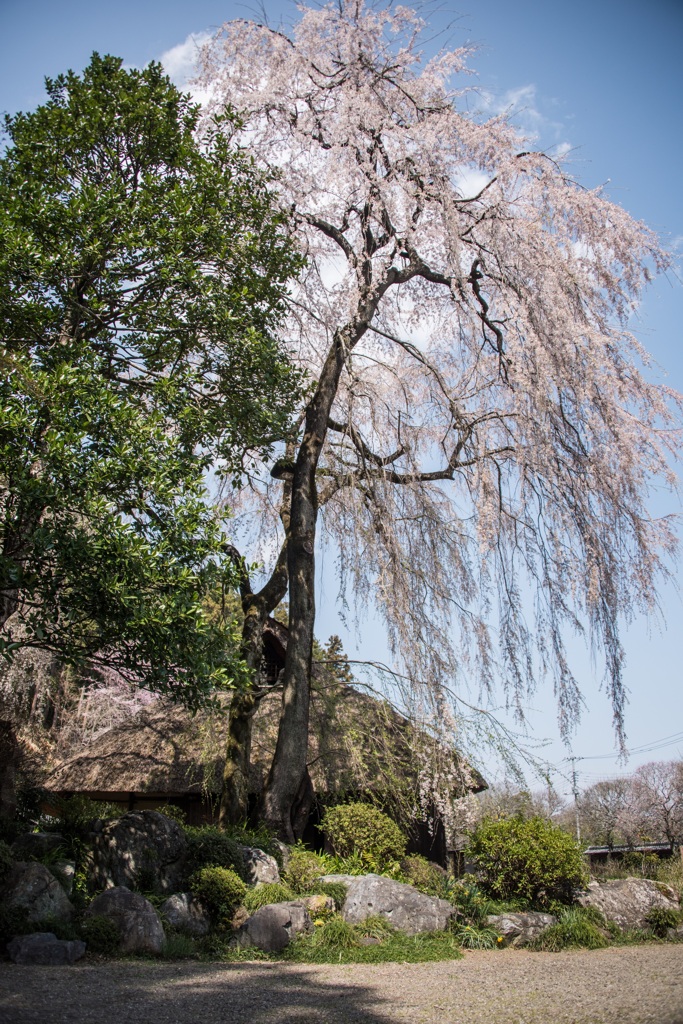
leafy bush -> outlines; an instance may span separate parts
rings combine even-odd
[[[121,937],[119,925],[112,919],[102,915],[93,915],[84,918],[81,925],[81,934],[87,945],[88,951],[106,955],[115,953],[119,948]]]
[[[66,835],[76,834],[81,835],[91,830],[93,822],[99,820],[120,817],[122,812],[116,805],[108,802],[93,800],[82,794],[76,794],[69,797],[59,798],[55,803],[56,814],[54,818],[47,820],[42,823],[46,831],[62,832]]]
[[[27,912],[24,908],[12,907],[0,903],[0,950],[4,951],[6,945],[14,936],[28,934],[36,930],[34,925],[29,921]]]
[[[159,813],[185,827],[187,815],[185,811],[176,805],[172,804],[165,804],[154,809]]]
[[[557,923],[549,927],[534,943],[534,948],[545,951],[554,952],[569,948],[579,948],[596,949],[603,948],[609,945],[609,940],[602,932],[591,914],[586,914],[586,908],[580,907],[568,907],[563,910]]]
[[[234,870],[219,866],[208,866],[200,869],[192,875],[189,881],[192,893],[206,908],[215,923],[221,924],[231,917],[239,905],[243,902],[247,892],[247,886]]]
[[[587,884],[588,877],[584,864],[582,851],[573,838],[556,825],[540,817],[533,817],[525,820],[515,817],[497,820],[486,819],[477,828],[470,841],[469,854],[476,861],[482,886],[487,893],[495,898],[520,900],[531,906],[546,907],[553,899],[566,904],[572,901],[575,890]]]
[[[231,836],[214,826],[205,826],[201,827],[186,827],[184,830],[187,841],[186,869],[188,876],[204,867],[215,866],[232,869],[244,882],[246,878],[246,872],[243,854],[239,843]]]
[[[326,809],[321,826],[339,856],[344,857],[354,854],[359,856],[367,868],[381,872],[404,857],[407,839],[393,820],[373,806],[361,803],[351,803]]]
[[[439,897],[443,897],[447,889],[447,879],[446,872],[437,864],[420,855],[410,855],[402,860],[400,864],[401,871],[407,882],[423,893]]]
[[[665,938],[669,929],[676,929],[681,922],[682,915],[673,909],[660,907],[654,907],[648,913],[646,919],[646,923],[654,935],[660,938]]]
[[[234,841],[241,845],[259,849],[269,855],[274,857],[281,869],[282,865],[282,851],[273,832],[264,824],[253,827],[245,823],[238,825],[226,825],[225,834]]]
[[[252,889],[247,890],[246,894],[242,902],[243,906],[252,914],[261,907],[270,904],[285,902],[296,899],[296,895],[290,887],[282,883],[266,883]]]
[[[15,859],[12,854],[9,845],[0,839],[0,884],[2,884],[9,874],[13,866]]]
[[[299,844],[292,849],[286,869],[283,874],[285,880],[295,893],[302,893],[309,892],[321,874],[325,873],[325,867],[323,859],[313,852]]]

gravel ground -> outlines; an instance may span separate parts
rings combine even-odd
[[[335,966],[252,963],[235,965],[133,961],[76,964],[72,967],[32,967],[0,963],[0,1021],[7,1024],[247,1024],[500,1024],[683,1024],[683,943],[567,952],[552,954],[513,950],[467,953],[464,960],[439,963]]]

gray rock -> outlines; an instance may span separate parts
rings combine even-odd
[[[187,844],[183,831],[178,823],[155,811],[130,812],[119,819],[105,823],[101,831],[93,836],[93,848],[89,866],[89,883],[92,889],[97,890],[120,886],[144,888],[144,890],[170,894],[180,890]]]
[[[60,860],[55,862],[52,868],[52,872],[62,886],[67,896],[71,896],[74,882],[76,865],[74,861]]]
[[[86,950],[85,942],[78,940],[59,940],[52,932],[39,932],[13,938],[7,945],[7,950],[12,961],[18,964],[60,965],[73,963],[82,957]]]
[[[200,902],[195,899],[190,893],[179,893],[173,895],[161,905],[160,912],[171,927],[180,932],[197,937],[205,936],[210,928],[210,918]]]
[[[488,915],[487,920],[487,925],[504,938],[504,944],[515,947],[529,945],[552,925],[557,922],[557,918],[550,914],[538,912],[513,912],[499,915]]]
[[[122,952],[160,954],[164,940],[164,932],[160,916],[150,902],[138,893],[132,892],[124,886],[119,886],[104,891],[92,901],[86,912],[86,916],[101,915],[114,921],[120,930],[121,936],[120,948]]]
[[[285,948],[297,935],[309,933],[313,930],[313,925],[304,904],[300,901],[291,901],[282,903],[266,905],[255,912],[237,931],[234,938],[235,943],[243,948],[254,946],[266,952],[278,952]]]
[[[290,847],[278,839],[271,840],[279,851],[282,865],[282,870],[286,872],[291,856],[291,852]]]
[[[62,835],[55,833],[36,832],[38,833],[26,833],[17,837],[11,845],[11,852],[17,860],[41,859],[47,855],[53,853],[59,849],[66,846],[66,841]]]
[[[373,914],[382,916],[394,927],[410,935],[425,932],[444,930],[457,911],[448,901],[420,893],[412,886],[375,874],[356,876],[335,874],[323,876],[322,882],[342,882],[347,888],[347,896],[342,909],[342,915],[345,921],[352,924],[360,923]]]
[[[255,886],[263,884],[280,882],[280,875],[277,861],[260,849],[242,846],[247,877],[246,881]]]
[[[679,901],[674,890],[667,886],[649,879],[635,878],[628,878],[601,882],[591,882],[586,893],[580,896],[578,902],[584,906],[592,906],[600,910],[608,921],[612,921],[625,930],[647,928],[647,915],[655,908],[670,909],[676,911],[680,909]]]
[[[17,862],[9,873],[0,892],[0,901],[9,908],[16,908],[26,911],[29,922],[37,922],[50,919],[58,921],[69,921],[75,911],[63,888],[44,865],[36,862]]]

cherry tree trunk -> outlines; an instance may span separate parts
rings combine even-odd
[[[315,566],[314,555],[318,509],[317,502],[316,471],[326,436],[328,420],[350,339],[339,331],[322,370],[317,389],[307,409],[304,434],[295,463],[292,487],[288,559],[289,581],[289,634],[284,674],[282,706],[276,750],[262,798],[261,817],[286,842],[292,842],[302,834],[306,816],[299,805],[310,800],[310,785],[307,780],[307,764],[311,670],[315,617]]]

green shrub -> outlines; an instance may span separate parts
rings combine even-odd
[[[164,804],[154,809],[159,813],[185,827],[187,815],[184,810],[176,805],[172,804]]]
[[[447,879],[446,872],[437,864],[420,855],[410,855],[402,860],[400,864],[401,871],[407,882],[423,893],[443,898],[447,888]]]
[[[94,821],[121,817],[121,809],[112,803],[93,800],[82,794],[76,794],[70,797],[60,798],[56,801],[56,817],[44,823],[45,831],[51,831],[62,832],[66,835],[81,835],[90,831]]]
[[[239,905],[244,901],[247,891],[247,886],[234,870],[220,866],[208,866],[200,869],[193,874],[189,880],[192,893],[205,907],[215,923],[221,924],[231,917]]]
[[[252,914],[261,907],[270,904],[286,902],[296,899],[296,895],[290,887],[282,883],[266,883],[252,889],[248,889],[241,904]]]
[[[36,930],[34,925],[29,921],[27,912],[24,908],[12,907],[0,903],[0,950],[4,953],[6,945],[14,936],[28,934]]]
[[[570,835],[554,824],[540,817],[534,817],[524,820],[518,817],[496,820],[486,819],[478,827],[470,840],[469,854],[476,861],[482,886],[487,894],[502,900],[518,900],[532,906],[546,907],[553,899],[566,904],[572,901],[576,890],[587,884],[588,878],[581,849]]]
[[[81,933],[86,944],[89,952],[107,955],[115,953],[119,947],[121,939],[121,933],[118,924],[110,918],[100,915],[93,915],[84,918],[81,925]]]
[[[309,892],[321,874],[326,873],[323,859],[313,852],[298,844],[291,851],[287,867],[283,874],[284,879],[295,893],[302,893]]]
[[[0,884],[2,884],[8,876],[14,864],[15,860],[11,852],[10,847],[6,842],[0,840]]]
[[[371,805],[360,803],[353,803],[327,808],[320,826],[332,844],[338,856],[345,857],[355,854],[359,856],[367,868],[381,872],[400,861],[404,854],[407,841],[400,829],[392,819]]]
[[[188,876],[204,867],[211,866],[218,866],[231,869],[244,881],[246,877],[244,858],[240,845],[235,839],[216,827],[211,826],[187,827],[184,830],[187,841],[186,872]]]
[[[649,928],[656,937],[665,938],[669,929],[676,929],[681,922],[681,913],[671,908],[653,907],[646,916],[646,922]]]
[[[586,913],[585,907],[566,907],[562,912],[557,923],[549,927],[533,944],[535,949],[552,952],[556,952],[569,948],[579,948],[596,949],[603,948],[609,945],[609,940],[602,932],[591,915]]]

